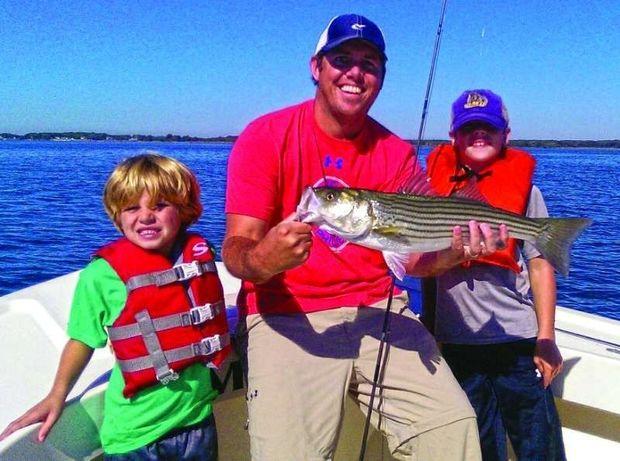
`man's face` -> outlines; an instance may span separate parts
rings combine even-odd
[[[318,83],[317,97],[320,103],[325,104],[332,115],[348,117],[365,116],[377,97],[382,86],[384,70],[383,60],[380,54],[372,45],[360,40],[351,40],[328,52],[321,58],[313,57],[311,61],[311,68],[313,77]]]
[[[451,134],[453,144],[459,156],[460,161],[475,170],[479,170],[487,166],[494,161],[496,157],[500,154],[507,142],[510,129],[500,130],[493,126],[487,123],[479,121],[474,121],[464,125]]]

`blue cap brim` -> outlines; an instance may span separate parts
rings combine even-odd
[[[507,128],[507,124],[505,120],[501,117],[493,116],[487,113],[471,112],[453,121],[452,124],[451,131],[455,131],[459,129],[466,124],[475,121],[484,122],[489,124],[500,130],[503,130]]]
[[[326,45],[321,49],[320,53],[324,53],[332,50],[345,43],[349,41],[357,40],[362,41],[370,45],[380,54],[384,61],[387,61],[387,57],[374,42],[359,36],[352,37],[347,37],[341,38],[337,40],[334,40],[330,43]]]

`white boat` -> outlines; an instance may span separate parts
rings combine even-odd
[[[569,461],[620,459],[620,395],[617,391],[620,380],[620,321],[580,312],[573,309],[558,307],[556,320],[557,340],[565,361],[563,373],[554,381],[553,386],[563,426],[563,434]],[[0,430],[45,395],[51,385],[59,358],[67,338],[65,331],[71,299],[79,272],[73,273],[0,297],[0,363],[2,368]],[[101,423],[106,376],[113,362],[110,352],[105,348],[96,351],[88,366],[70,394],[67,407],[45,442],[40,444],[35,441],[38,424],[18,431],[0,443],[0,459],[4,461],[96,459],[101,455],[98,432]],[[235,380],[229,379],[226,390],[218,399],[216,406],[220,459],[241,461],[249,459],[249,440],[245,430],[246,416],[244,389],[234,389]],[[358,459],[361,442],[363,421],[361,412],[349,404],[335,460]],[[389,452],[379,433],[371,433],[365,455],[368,460],[390,460]],[[225,290],[227,306],[234,306],[239,283],[219,262],[218,267]],[[222,378],[233,369],[223,369]]]

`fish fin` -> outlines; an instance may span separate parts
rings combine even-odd
[[[439,194],[434,191],[425,172],[421,168],[417,168],[415,172],[411,174],[410,178],[405,179],[397,191],[400,193],[424,196],[438,196]]]
[[[390,270],[398,280],[402,281],[405,277],[406,273],[405,265],[409,258],[408,254],[397,253],[389,251],[383,251],[382,253],[385,261],[387,265]]]
[[[451,195],[457,197],[476,201],[484,203],[489,204],[488,200],[480,191],[474,178],[470,178],[464,186],[456,191]]]
[[[534,244],[536,248],[549,263],[560,273],[565,276],[569,274],[570,256],[570,249],[573,243],[586,228],[592,224],[592,220],[587,218],[534,218],[536,221],[545,223],[546,225],[543,231],[537,238]]]

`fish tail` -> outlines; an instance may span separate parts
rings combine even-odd
[[[545,224],[543,230],[537,238],[534,245],[546,260],[548,260],[553,267],[564,276],[568,276],[570,261],[570,250],[573,243],[586,228],[592,224],[592,220],[587,218],[539,218],[535,221]]]

